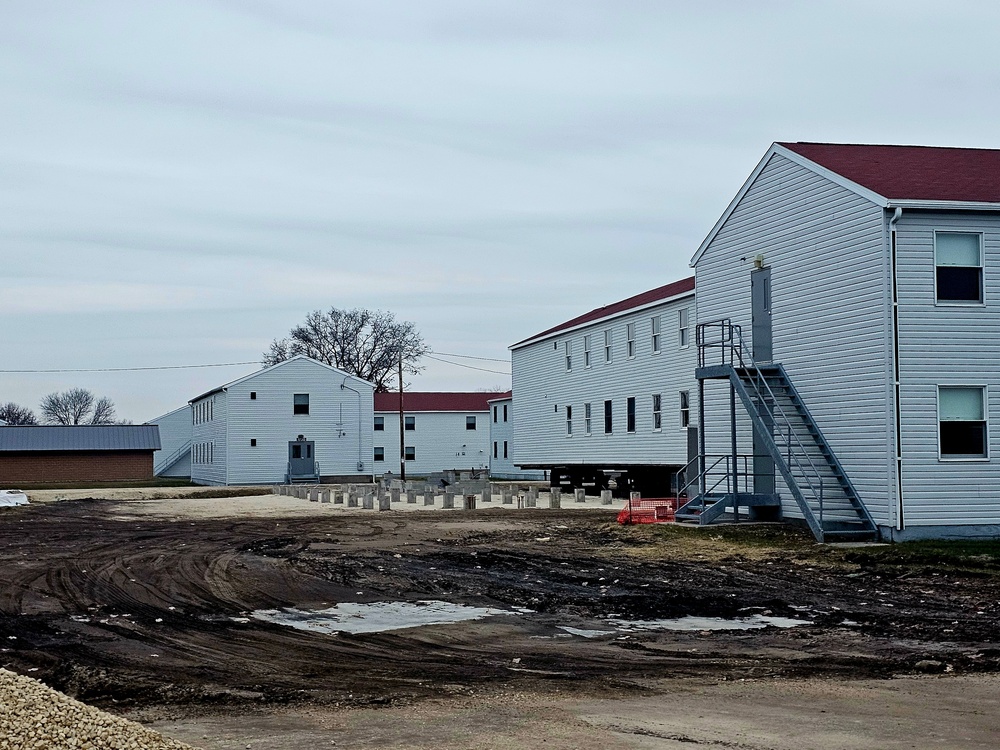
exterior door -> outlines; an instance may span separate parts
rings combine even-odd
[[[771,268],[763,268],[751,272],[752,318],[752,339],[753,356],[756,362],[771,362],[773,357],[772,348],[771,282]]]
[[[298,477],[315,476],[314,441],[301,440],[289,441],[289,473],[291,477]]]

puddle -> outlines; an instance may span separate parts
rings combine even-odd
[[[604,636],[612,636],[617,634],[617,631],[611,630],[605,630],[583,629],[566,626],[557,626],[562,630],[569,634],[585,638],[596,638]]]
[[[251,613],[252,618],[308,631],[331,634],[340,632],[357,633],[382,632],[423,626],[448,624],[483,619],[491,616],[513,614],[511,610],[465,606],[442,601],[427,600],[415,602],[342,603],[329,609],[314,611],[305,611],[293,608],[278,610],[258,610]]]
[[[812,624],[811,621],[760,615],[754,615],[749,617],[728,619],[724,618],[687,616],[673,619],[631,621],[616,619],[607,622],[621,632],[664,630],[688,631],[717,630],[746,630],[770,627],[788,628]]]

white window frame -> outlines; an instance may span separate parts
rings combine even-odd
[[[613,362],[613,352],[612,347],[613,343],[612,330],[607,328],[604,332],[604,342],[605,364],[609,364]]]
[[[573,433],[572,418],[572,406],[570,405],[565,406],[566,429],[566,433],[567,437],[571,437]]]
[[[952,307],[981,307],[986,305],[985,258],[984,233],[980,231],[952,230],[934,230],[934,302],[935,306]],[[979,268],[979,276],[980,296],[979,300],[939,300],[938,281],[938,270],[939,266],[937,258],[938,248],[938,237],[943,234],[956,234],[977,236],[979,241],[979,265],[974,267]],[[973,266],[953,266],[963,268],[973,268]]]
[[[690,426],[690,391],[684,390],[679,392],[679,417],[680,429],[685,430]]]
[[[634,359],[636,355],[635,324],[634,322],[626,323],[626,354],[628,359]]]
[[[385,417],[380,415],[375,415],[373,421],[373,431],[385,431]]]
[[[936,385],[936,388],[938,461],[948,463],[985,463],[990,461],[990,435],[989,412],[989,390],[986,384],[971,384],[967,383],[955,384],[949,383]],[[942,449],[941,430],[940,397],[941,389],[977,389],[981,391],[985,434],[985,455],[979,455],[943,454]]]
[[[662,394],[656,393],[652,395],[652,417],[653,431],[658,432],[662,431]]]
[[[592,406],[589,402],[584,404],[584,426],[586,435],[592,435]]]
[[[571,372],[573,368],[572,367],[572,343],[570,339],[564,340],[565,363],[567,372]]]
[[[584,365],[585,369],[589,369],[591,366],[591,335],[588,334],[583,336],[583,347]]]
[[[661,349],[661,315],[656,315],[651,318],[651,343],[652,353],[655,355],[660,353]]]
[[[685,307],[678,310],[678,344],[679,348],[684,349],[690,347],[690,309]]]
[[[373,446],[373,462],[385,462],[385,450],[384,446]],[[381,457],[378,452],[378,451],[381,451]]]

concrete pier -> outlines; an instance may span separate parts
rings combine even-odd
[[[613,501],[612,498],[612,491],[607,489],[601,491],[600,497],[602,505],[611,505]]]
[[[583,488],[577,488],[574,490],[575,494],[575,502],[581,503],[586,502],[586,490]]]
[[[554,487],[550,489],[550,500],[549,507],[553,509],[561,509],[561,488]]]
[[[443,508],[448,509],[453,509],[454,507],[455,497],[454,493],[449,490],[445,490],[444,495]]]

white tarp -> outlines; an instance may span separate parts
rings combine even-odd
[[[28,499],[25,493],[20,490],[14,489],[10,490],[0,490],[0,507],[9,507],[28,504]]]

